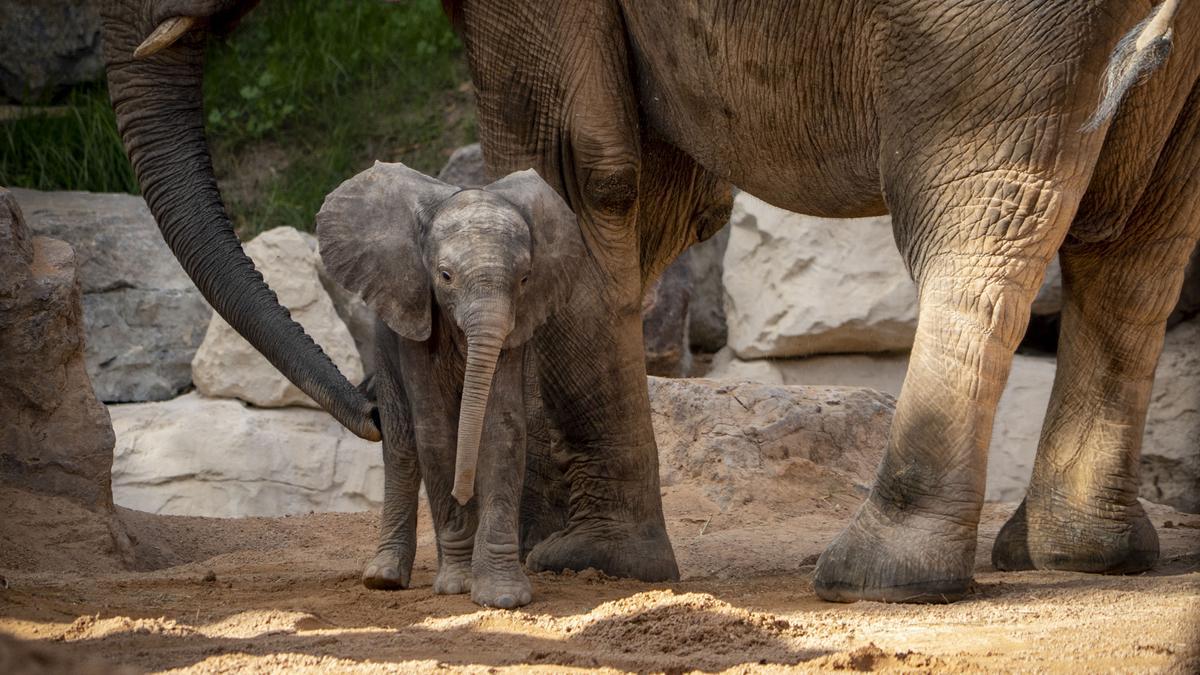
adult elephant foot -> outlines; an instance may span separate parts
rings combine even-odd
[[[975,528],[944,517],[912,512],[889,512],[877,506],[873,496],[861,508],[847,527],[819,557],[814,579],[814,588],[819,598],[834,602],[852,602],[860,600],[914,603],[944,603],[956,601],[965,595],[971,585],[975,551]]]
[[[440,566],[433,585],[433,593],[440,595],[455,595],[470,592],[472,584],[472,578],[471,563],[469,559],[450,562],[443,561]]]
[[[566,570],[578,571],[593,568],[612,576],[637,579],[650,582],[673,581],[679,578],[678,566],[665,529],[657,524],[649,527],[617,522],[609,522],[604,524],[588,523],[570,526],[566,529],[553,534],[533,548],[526,559],[526,566],[533,572],[543,571],[560,572]]]
[[[1139,503],[1134,503],[1130,508],[1110,513],[1088,512],[1060,504],[1031,502],[1027,497],[1000,531],[992,551],[992,564],[1001,571],[1015,571],[1035,569],[1111,574],[1139,573],[1153,568],[1159,557],[1159,543],[1156,531]]]
[[[482,572],[475,575],[470,588],[472,601],[480,606],[510,609],[529,604],[532,598],[532,592],[529,580],[519,569],[509,571],[500,571]]]

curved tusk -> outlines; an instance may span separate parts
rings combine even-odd
[[[134,52],[134,57],[140,59],[150,57],[171,46],[184,34],[193,28],[198,22],[197,17],[183,16],[166,19],[140,44]]]

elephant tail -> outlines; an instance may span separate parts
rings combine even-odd
[[[1151,74],[1165,63],[1172,49],[1173,39],[1172,23],[1180,0],[1165,0],[1119,41],[1110,59],[1104,78],[1102,93],[1097,109],[1081,130],[1085,133],[1094,131],[1112,119],[1129,90],[1145,81]]]

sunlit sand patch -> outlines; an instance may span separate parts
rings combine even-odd
[[[165,618],[143,619],[134,619],[123,616],[119,617],[101,618],[97,615],[78,617],[63,633],[59,639],[67,642],[93,640],[120,635],[149,635],[185,637],[199,634],[195,628]]]

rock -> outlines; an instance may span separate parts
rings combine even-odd
[[[870,487],[887,441],[887,432],[894,409],[894,398],[869,389],[815,386],[799,387],[689,379],[649,378],[652,417],[659,453],[661,483],[664,488],[699,487],[722,512],[746,503],[851,494],[860,500]]]
[[[150,513],[222,517],[273,516],[321,511],[361,511],[382,504],[383,472],[381,446],[356,437],[326,413],[302,408],[259,410],[236,400],[207,398],[194,392],[169,401],[109,406],[116,435],[116,452],[113,467],[113,498],[118,505]]]
[[[1007,384],[996,413],[991,444],[989,451],[986,498],[990,501],[1018,501],[1023,498],[1029,482],[1056,371],[1056,360],[1051,357],[1018,354],[1014,356]]]
[[[730,236],[730,226],[726,225],[710,238],[688,249],[687,255],[692,287],[689,309],[689,336],[692,349],[704,353],[716,353],[726,345],[728,337],[724,300],[725,292],[723,282],[724,259]]]
[[[0,188],[0,482],[9,486],[67,497],[99,512],[111,509],[110,471],[114,439],[107,411],[95,397],[85,366],[80,284],[73,251],[67,242],[34,235],[23,220],[22,212],[12,194]]]
[[[1014,358],[1008,382],[996,413],[989,455],[986,499],[990,501],[1015,501],[1023,497],[1031,471],[1055,374],[1055,360],[1051,357],[1018,355]],[[714,359],[713,368],[708,377],[728,381],[747,381],[792,385],[820,385],[866,387],[898,397],[907,369],[908,355],[839,355],[817,356],[802,359],[740,360],[729,350],[724,350]]]
[[[1031,313],[1035,316],[1056,315],[1061,311],[1062,303],[1062,273],[1059,259],[1056,255],[1047,267],[1042,285],[1032,304]]]
[[[480,187],[489,183],[480,143],[476,143],[456,149],[436,177],[446,183],[461,187]]]
[[[374,373],[375,367],[376,317],[374,312],[357,293],[351,293],[340,286],[327,272],[319,256],[319,243],[317,237],[301,231],[301,235],[314,253],[318,256],[319,265],[319,276],[322,286],[329,295],[337,314],[351,334],[362,363],[364,374]]]
[[[907,370],[908,360],[907,354],[839,355],[821,355],[795,359],[767,359],[745,360],[738,359],[731,349],[726,348],[716,354],[707,377],[721,380],[750,381],[770,384],[797,385],[825,384],[829,385],[871,388],[898,397]]]
[[[1185,512],[1200,513],[1200,318],[1194,318],[1169,330],[1158,366],[1146,425],[1141,463],[1141,496],[1153,502],[1167,504]]]
[[[100,80],[104,75],[100,32],[101,22],[94,2],[87,0],[0,0],[0,93],[11,99],[32,102],[42,98],[55,88]]]
[[[799,356],[823,353],[905,351],[911,347],[916,325],[917,303],[915,288],[895,247],[889,218],[827,219],[795,214],[775,208],[743,192],[735,198],[723,276],[729,345],[740,358]]]
[[[337,312],[320,279],[321,265],[319,257],[304,234],[292,228],[280,227],[262,233],[245,246],[246,252],[292,316],[325,351],[348,379],[355,383],[363,379],[363,366],[353,338]],[[320,407],[290,382],[255,349],[218,316],[214,315],[192,363],[193,377],[197,390],[209,397],[236,398],[261,407],[301,405],[316,408]]]
[[[34,232],[68,241],[76,251],[82,288],[88,371],[99,399],[108,402],[162,400],[175,396],[191,384],[191,362],[213,312],[166,245],[142,197],[130,195],[13,190]]]
[[[1200,315],[1200,245],[1198,245],[1192,256],[1190,263],[1187,269],[1179,300],[1175,309],[1168,321],[1168,326],[1174,326],[1190,318]]]
[[[672,263],[647,291],[643,301],[642,313],[646,366],[648,374],[667,377],[682,377],[686,375],[691,365],[690,341],[688,335],[689,300],[691,288],[687,256],[686,252]]]

